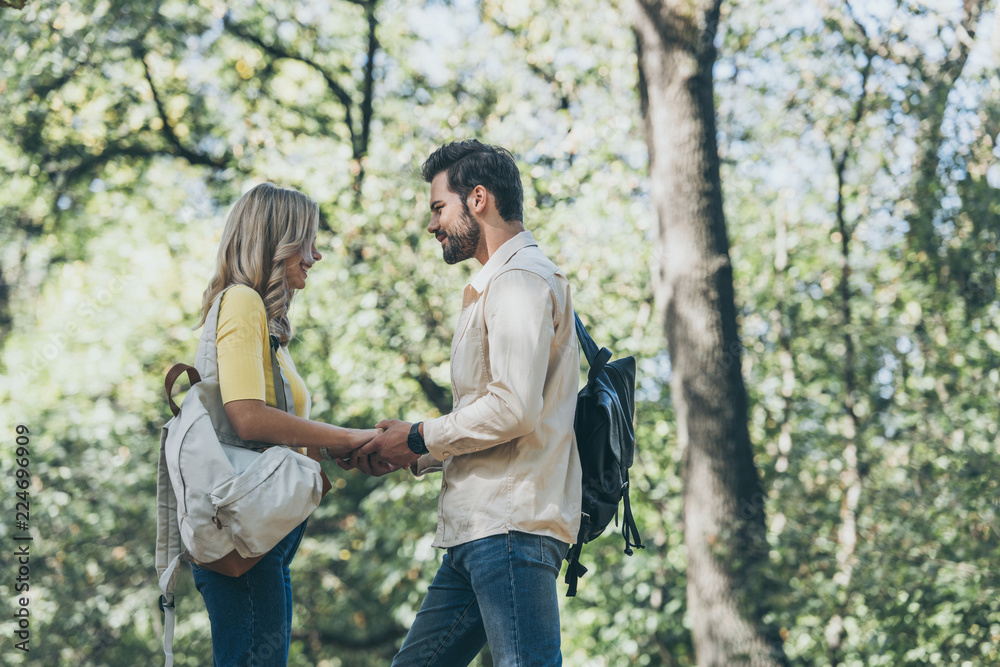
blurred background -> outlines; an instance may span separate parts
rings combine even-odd
[[[227,211],[243,191],[264,180],[300,189],[321,204],[320,261],[292,306],[292,354],[312,393],[314,419],[363,428],[384,418],[421,419],[450,410],[449,345],[472,263],[447,268],[426,229],[429,200],[418,166],[440,143],[472,137],[504,146],[516,155],[525,186],[525,225],[573,283],[575,305],[598,343],[639,360],[632,507],[648,547],[628,559],[612,531],[583,550],[589,574],[561,610],[566,665],[693,665],[681,504],[683,454],[677,444],[662,307],[652,287],[657,231],[640,99],[632,7],[623,0],[288,0],[28,1],[22,9],[0,8],[0,466],[7,508],[1,527],[4,588],[13,600],[15,427],[31,430],[31,652],[14,650],[13,606],[2,613],[0,651],[4,665],[160,665],[162,630],[155,573],[155,481],[159,430],[169,415],[161,383],[169,365],[192,359],[200,331],[194,331]],[[789,662],[799,665],[1000,665],[998,426],[1000,422],[1000,147],[1000,33],[994,1],[728,0],[721,5],[714,76],[718,147],[753,447],[767,521],[766,622],[779,630]],[[294,566],[295,612],[291,666],[388,665],[441,558],[432,546],[439,480],[396,475],[374,480],[327,467],[336,487],[313,517]],[[210,633],[201,598],[184,572],[178,589],[177,665],[209,665]]]

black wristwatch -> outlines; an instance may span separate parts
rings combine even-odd
[[[413,424],[408,435],[407,442],[409,449],[414,453],[420,455],[429,453],[423,437],[419,432],[419,428],[422,422],[418,422]]]

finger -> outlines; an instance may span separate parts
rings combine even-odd
[[[417,457],[407,450],[404,454],[400,454],[389,459],[388,459],[397,469],[407,467],[419,457]]]
[[[380,456],[373,457],[373,468],[377,470],[382,474],[385,474],[392,471],[396,468],[392,463]]]
[[[387,473],[387,469],[385,467],[385,462],[376,456],[374,456],[369,458],[369,464],[372,476],[379,477]]]
[[[356,468],[356,466],[351,463],[349,459],[341,459],[339,458],[335,460],[337,465],[344,470],[348,471]]]
[[[383,420],[376,424],[374,428],[382,429],[384,430],[389,428],[395,420]]]
[[[351,466],[355,468],[359,468],[360,462],[361,457],[357,450],[354,450],[350,455],[349,461]]]
[[[362,456],[368,456],[379,451],[379,436],[377,436],[356,450],[355,449],[355,454]]]
[[[357,466],[360,471],[365,474],[371,476],[373,475],[373,471],[371,467],[371,463],[368,457],[359,457],[357,462]]]

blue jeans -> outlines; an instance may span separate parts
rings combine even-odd
[[[305,521],[290,533],[248,571],[239,577],[231,577],[212,572],[192,563],[191,567],[197,589],[202,595],[208,611],[211,627],[214,667],[283,667],[287,664],[292,620],[292,596],[289,566],[296,552],[305,530]]]
[[[556,582],[568,545],[553,538],[517,532],[480,539],[448,549],[413,624],[393,662],[393,667],[455,667],[468,665],[488,641],[496,667],[554,666],[562,664]]]

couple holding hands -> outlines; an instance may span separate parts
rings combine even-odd
[[[244,194],[231,211],[223,233],[217,270],[204,295],[202,324],[217,295],[230,286],[220,304],[217,335],[219,378],[226,415],[242,439],[299,447],[314,459],[335,459],[342,468],[376,476],[407,468],[412,474],[443,473],[434,546],[445,550],[442,563],[392,665],[453,667],[469,664],[488,641],[496,666],[560,665],[561,659],[556,579],[569,546],[575,541],[580,523],[581,471],[573,430],[579,375],[579,356],[569,281],[543,253],[522,223],[523,190],[514,158],[505,149],[470,140],[442,145],[422,165],[422,176],[430,186],[430,232],[438,241],[448,265],[474,258],[483,266],[464,289],[462,309],[451,348],[452,413],[416,423],[387,419],[372,429],[349,429],[309,420],[310,396],[286,348],[292,332],[287,313],[294,292],[305,287],[308,271],[322,256],[315,244],[319,218],[318,204],[299,192],[263,183]],[[233,578],[192,565],[196,585],[205,600],[211,622],[214,667],[286,665],[293,611],[289,567],[306,527],[304,521],[243,576]],[[269,346],[277,340],[276,358],[289,384],[296,414],[276,409]]]

